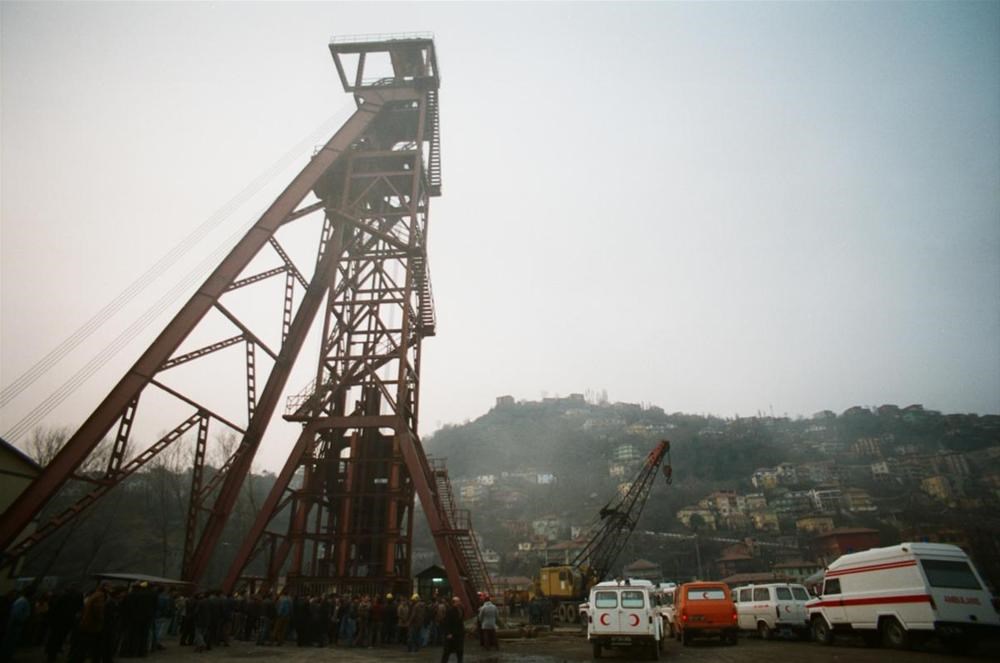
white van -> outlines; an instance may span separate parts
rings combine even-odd
[[[651,659],[658,660],[664,642],[661,617],[658,612],[651,583],[633,584],[628,581],[611,581],[597,584],[590,591],[587,615],[587,637],[592,645],[594,658],[600,658],[603,648],[635,648],[644,650]]]
[[[870,645],[880,641],[889,647],[906,648],[920,640],[937,634],[951,650],[964,651],[974,648],[980,636],[1000,633],[1000,618],[983,581],[964,552],[955,545],[926,543],[904,543],[899,545],[843,555],[825,570],[821,595],[807,604],[814,637],[820,643],[831,644],[836,633],[853,630],[859,632]]]
[[[732,590],[738,617],[738,625],[740,630],[757,632],[761,639],[768,640],[777,632],[791,631],[800,637],[807,637],[811,631],[806,605],[811,598],[804,586],[796,584],[774,583],[740,586]]]
[[[664,638],[675,638],[676,632],[674,623],[676,614],[675,605],[675,596],[677,588],[676,583],[670,582],[668,583],[659,583],[654,590],[654,597],[656,601],[658,611],[662,619]]]

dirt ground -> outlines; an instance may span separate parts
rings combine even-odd
[[[932,645],[922,650],[902,652],[863,647],[860,641],[845,640],[832,647],[824,647],[814,643],[790,641],[763,641],[744,636],[737,646],[725,646],[715,642],[697,642],[686,648],[672,640],[667,642],[660,659],[670,661],[710,661],[714,663],[774,663],[778,662],[855,663],[955,663],[962,660],[1000,660],[1000,650],[995,643],[971,657],[958,657],[946,654]],[[167,639],[165,650],[154,653],[145,660],[151,663],[232,663],[275,660],[284,663],[318,663],[332,661],[351,663],[382,661],[440,661],[441,647],[429,647],[416,654],[407,654],[403,647],[366,649],[297,647],[293,645],[259,647],[238,641],[229,647],[218,647],[209,652],[195,653],[191,647],[178,647],[176,641]],[[471,636],[466,644],[465,661],[472,663],[553,663],[593,660],[591,649],[585,637],[574,631],[537,637],[500,640],[500,652],[485,652]],[[39,648],[18,651],[15,661],[23,663],[45,663],[44,652]],[[601,660],[616,661],[645,660],[629,651],[606,651]],[[136,659],[119,659],[123,662]]]

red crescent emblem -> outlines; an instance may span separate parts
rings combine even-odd
[[[609,614],[605,613],[600,616],[600,623],[603,625],[607,626],[609,625],[608,616],[608,615]]]
[[[632,620],[632,626],[638,626],[640,619],[638,615],[634,614],[630,615],[630,616]]]

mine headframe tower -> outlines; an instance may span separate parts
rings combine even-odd
[[[300,591],[409,592],[411,575],[411,542],[415,500],[418,496],[454,593],[471,609],[477,591],[490,591],[490,584],[467,513],[455,508],[444,466],[427,459],[417,434],[422,339],[436,332],[427,256],[429,198],[440,195],[441,183],[438,102],[439,75],[433,39],[427,34],[334,39],[329,46],[342,85],[355,98],[357,110],[307,164],[203,284],[32,485],[0,518],[0,542],[8,565],[75,517],[182,436],[197,433],[181,575],[194,582],[203,576],[307,334],[322,308],[322,341],[314,380],[297,396],[289,398],[284,419],[301,423],[301,432],[226,577],[223,588],[234,589],[252,563],[265,570],[262,580],[274,588],[281,582]],[[246,424],[226,418],[189,393],[164,381],[161,374],[235,345],[244,345],[246,356]],[[280,346],[272,349],[254,330],[251,322],[225,306],[226,295],[276,276],[285,277]],[[139,454],[129,449],[131,429],[141,411],[139,398],[151,389],[171,397],[190,412],[177,427]],[[324,215],[312,276],[299,269],[278,241],[281,229],[319,211]],[[71,478],[92,486],[78,501],[27,536],[17,537],[48,501]],[[210,478],[204,468],[210,426],[223,426],[239,434],[239,445]],[[219,314],[236,329],[236,334],[186,352],[177,351],[208,313]],[[113,450],[100,477],[78,471],[106,434],[116,428]],[[265,252],[278,259],[275,267],[247,274]],[[256,353],[263,352],[270,362],[258,362]]]

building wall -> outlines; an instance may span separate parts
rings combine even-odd
[[[40,473],[40,468],[18,451],[4,442],[0,441],[0,487],[0,512],[5,511],[23,491]],[[0,575],[0,593],[5,594],[14,588],[14,580],[19,574],[20,562],[12,575],[5,572]],[[34,529],[34,525],[30,525],[22,534],[21,538],[29,535]]]

